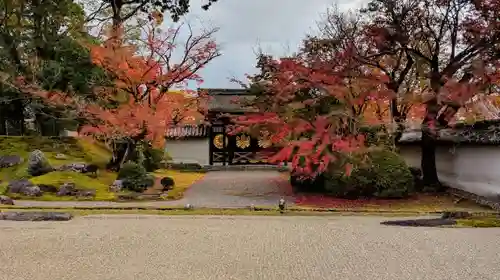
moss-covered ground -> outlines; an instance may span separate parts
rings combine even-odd
[[[22,164],[8,168],[0,169],[0,194],[4,194],[9,181],[19,179],[29,179],[32,183],[58,186],[69,182],[74,183],[78,189],[96,189],[96,196],[92,198],[79,198],[68,196],[59,196],[47,193],[40,197],[31,198],[13,194],[8,194],[15,199],[58,200],[89,200],[110,201],[116,199],[116,194],[109,191],[109,187],[117,177],[116,173],[105,170],[105,166],[112,154],[107,147],[101,143],[73,137],[50,137],[0,136],[0,155],[19,155],[25,160]],[[67,171],[57,171],[36,177],[30,177],[27,172],[27,163],[29,155],[35,149],[42,150],[52,166],[59,166],[65,164],[78,162],[95,164],[100,167],[99,175],[95,178],[80,173]],[[167,176],[173,177],[176,183],[175,187],[170,191],[165,199],[177,199],[182,198],[184,192],[190,185],[204,175],[200,173],[177,172],[168,170],[159,170],[153,173],[158,179],[154,187],[146,191],[150,193],[161,192],[161,187],[158,180],[162,177]],[[56,154],[64,154],[66,159],[57,159]]]

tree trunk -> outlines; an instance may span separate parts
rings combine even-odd
[[[439,185],[439,181],[437,173],[436,164],[436,140],[434,136],[430,134],[428,130],[422,129],[421,150],[421,166],[423,177],[423,182],[424,186],[435,186]]]
[[[426,112],[423,120],[421,129],[422,133],[421,144],[421,166],[423,178],[424,189],[426,188],[430,190],[438,191],[441,189],[436,167],[436,147],[438,134],[437,130],[438,122],[437,120],[440,107],[436,98],[432,98],[426,102]]]
[[[5,105],[1,104],[0,105],[0,135],[5,135],[7,134],[6,127],[6,116],[5,118],[4,113],[6,110]]]
[[[124,163],[130,161],[135,161],[135,142],[131,141],[132,140],[128,140],[124,143],[114,143],[113,146],[113,152],[112,150],[113,155],[111,159],[106,166],[106,169],[114,171],[119,171]]]
[[[127,141],[125,151],[121,161],[120,160],[120,164],[119,168],[121,169],[121,168],[125,162],[126,162],[128,157],[129,157],[131,147],[131,143]]]

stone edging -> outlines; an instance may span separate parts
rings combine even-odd
[[[500,200],[495,200],[495,199],[477,195],[466,191],[453,188],[450,188],[446,191],[449,193],[460,198],[471,200],[480,205],[489,207],[496,211],[500,211]]]
[[[276,165],[254,164],[242,165],[202,165],[195,163],[182,163],[168,162],[165,167],[172,170],[183,172],[201,172],[201,173],[213,171],[260,171],[273,170],[281,172],[286,172],[290,170],[290,167],[286,166]]]
[[[166,211],[184,211],[188,212],[194,210],[207,210],[220,211],[243,210],[249,210],[257,212],[268,211],[274,211],[279,212],[278,207],[259,207],[255,206],[241,207],[222,207],[218,208],[210,207],[197,207],[194,205],[188,208],[185,206],[159,207],[149,206],[139,207],[141,206],[80,206],[73,207],[35,206],[6,206],[0,207],[0,213],[4,210],[63,210],[67,211],[76,210],[98,211],[115,210],[122,211],[141,210]],[[447,211],[423,211],[401,210],[350,209],[322,208],[303,208],[293,207],[285,210],[285,212],[295,213],[306,212],[329,213],[346,214],[350,213],[357,214],[396,214],[401,215],[405,214],[410,215],[441,215]],[[469,212],[473,216],[489,215],[489,212]]]
[[[281,172],[285,172],[289,171],[289,168],[285,166],[267,165],[227,165],[225,166],[205,166],[204,165],[203,170],[207,171],[260,171],[273,170]]]

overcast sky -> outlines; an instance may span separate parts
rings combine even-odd
[[[314,31],[316,27],[316,23],[329,7],[337,3],[342,10],[359,7],[365,0],[232,0],[220,0],[207,11],[203,11],[200,7],[202,2],[207,0],[191,0],[191,12],[186,16],[186,20],[195,25],[215,26],[221,28],[216,37],[217,43],[222,47],[222,56],[211,62],[201,73],[205,81],[202,87],[211,88],[238,88],[237,84],[230,82],[230,78],[244,79],[246,73],[253,73],[256,60],[255,52],[260,48],[265,52],[277,55],[282,55],[293,53],[305,35]]]

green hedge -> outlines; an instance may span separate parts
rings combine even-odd
[[[120,170],[117,177],[118,180],[122,180],[124,189],[136,192],[142,192],[148,188],[154,186],[154,177],[148,174],[145,168],[141,165],[134,162],[126,162]]]
[[[365,144],[368,146],[374,145],[377,146],[384,146],[389,147],[393,146],[394,141],[393,137],[394,136],[387,132],[387,128],[381,125],[376,125],[378,126],[367,126],[361,127],[359,128],[359,132],[365,135]]]
[[[402,198],[408,196],[409,193],[413,191],[414,185],[413,177],[403,158],[399,155],[391,151],[383,150],[376,150],[369,153],[366,162],[355,162],[355,167],[350,176],[345,176],[342,169],[336,169],[334,168],[325,175],[325,190],[335,196],[349,198],[367,197],[388,198]]]

